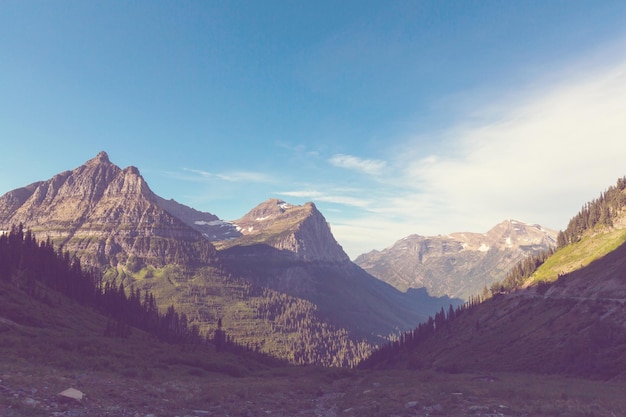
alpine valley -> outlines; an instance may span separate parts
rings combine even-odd
[[[227,334],[239,343],[298,364],[353,366],[370,352],[373,346],[400,332],[413,327],[443,306],[456,305],[461,301],[444,296],[436,299],[423,291],[402,292],[370,275],[351,261],[334,238],[324,217],[311,202],[298,207],[274,198],[262,203],[239,220],[226,223],[213,214],[201,212],[154,194],[135,167],[121,168],[112,163],[104,151],[75,169],[7,193],[0,198],[0,231],[20,224],[35,235],[76,256],[83,266],[95,268],[103,273],[105,280],[132,290],[150,291],[163,311],[172,304],[204,333],[209,335],[216,330],[220,319]]]
[[[307,416],[314,417],[441,416],[459,417],[586,416],[611,417],[626,415],[626,176],[585,206],[556,237],[544,227],[506,220],[486,234],[454,234],[444,237],[408,237],[385,251],[361,256],[361,265],[382,270],[407,262],[398,253],[407,252],[419,273],[394,281],[405,293],[376,278],[350,261],[334,238],[325,219],[312,202],[299,206],[275,199],[266,200],[240,219],[229,222],[153,194],[135,167],[120,169],[103,153],[77,168],[0,196],[0,345],[0,415],[8,417],[167,416]],[[450,278],[432,292],[470,294],[473,288],[469,283],[472,269],[500,269],[479,285],[490,285],[490,295],[469,297],[468,301],[430,296],[423,287],[438,268],[463,278],[460,285]],[[504,274],[507,258],[521,260]]]
[[[437,368],[451,372],[469,372],[508,371],[564,374],[606,380],[626,380],[626,230],[626,176],[601,194],[599,198],[584,205],[581,211],[571,219],[566,230],[559,232],[557,250],[546,258],[538,257],[518,274],[509,274],[492,296],[482,302],[470,303],[456,310],[442,311],[425,323],[402,337],[401,342],[383,347],[361,365],[406,368]]]

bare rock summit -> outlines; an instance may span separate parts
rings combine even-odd
[[[236,246],[250,246],[256,244],[262,244],[287,253],[299,259],[306,261],[325,261],[344,262],[349,261],[349,257],[335,239],[328,223],[324,217],[317,209],[314,203],[310,202],[300,205],[292,205],[282,200],[273,198],[261,203],[241,218],[232,222],[241,234],[240,238],[226,241],[216,244],[220,248],[226,248]]]
[[[106,266],[135,268],[148,264],[160,266],[170,263],[208,264],[214,261],[216,256],[215,248],[197,232],[159,206],[157,197],[151,190],[135,166],[122,169],[111,162],[106,152],[100,152],[97,156],[71,171],[65,171],[45,181],[41,181],[7,193],[0,197],[0,230],[8,230],[13,226],[20,224],[31,230],[41,239],[49,238],[56,244],[77,255],[84,264],[99,267]]]

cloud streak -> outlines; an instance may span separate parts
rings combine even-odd
[[[342,154],[335,154],[327,161],[335,167],[358,171],[370,175],[377,175],[381,173],[386,166],[386,162],[381,160],[367,159],[363,159],[355,156]]]
[[[319,202],[323,202],[359,208],[368,208],[373,203],[369,200],[364,198],[348,196],[349,195],[339,195],[335,192],[331,193],[327,193],[316,191],[285,191],[281,192],[277,192],[278,195],[308,199]]]
[[[619,177],[626,175],[626,60],[552,84],[544,84],[516,96],[507,95],[507,102],[491,103],[472,113],[471,117],[438,134],[440,151],[425,155],[419,153],[419,146],[411,139],[399,148],[390,167],[401,175],[380,178],[388,187],[384,190],[372,190],[366,217],[339,219],[334,223],[333,230],[352,256],[375,247],[381,249],[410,234],[434,235],[460,231],[485,232],[499,221],[510,218],[539,223],[547,227],[562,229],[583,204],[596,197]],[[336,166],[361,166],[362,160],[353,161],[349,158],[337,158]],[[378,172],[382,165],[372,170]]]
[[[217,179],[229,182],[270,183],[274,182],[273,178],[265,173],[248,171],[236,171],[224,173],[213,173],[205,171],[193,169],[183,169],[185,171],[196,175],[190,178],[198,180],[210,180]]]

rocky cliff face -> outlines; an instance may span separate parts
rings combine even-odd
[[[207,264],[215,261],[215,249],[198,233],[160,207],[156,197],[135,167],[122,169],[111,163],[106,152],[101,152],[94,158],[74,170],[61,173],[46,181],[42,181],[8,193],[0,197],[0,231],[21,223],[42,239],[49,237],[57,244],[62,244],[65,249],[77,254],[84,263],[94,266],[110,265],[136,268],[144,264],[159,266],[169,263]]]
[[[542,227],[513,220],[507,220],[497,225],[486,233],[455,233],[445,236],[424,237],[417,235],[411,235],[397,242],[393,246],[382,251],[373,251],[358,257],[354,262],[373,275],[401,290],[423,287],[427,288],[430,294],[440,296],[445,295],[464,298],[480,293],[482,288],[502,279],[513,266],[527,255],[545,250],[555,245],[556,232]]]
[[[304,261],[345,262],[350,259],[335,239],[326,220],[313,203],[307,203],[301,206],[292,205],[278,199],[270,199],[260,204],[240,219],[232,222],[241,234],[241,238],[218,243],[219,248],[226,248],[236,246],[250,246],[256,244],[262,244]]]

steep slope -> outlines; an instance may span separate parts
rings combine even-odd
[[[368,274],[352,262],[334,238],[326,221],[312,202],[297,207],[277,199],[271,199],[262,203],[240,219],[233,222],[244,236],[239,238],[215,243],[226,269],[234,275],[244,277],[249,281],[311,302],[318,306],[320,315],[336,326],[349,329],[355,337],[377,343],[393,332],[411,327],[441,307],[459,301],[445,298],[435,300],[423,292],[402,293]]]
[[[507,371],[563,374],[605,379],[626,379],[626,258],[626,245],[622,245],[618,250],[554,283],[535,286],[506,295],[498,295],[470,309],[455,319],[444,324],[430,335],[405,345],[377,363],[377,367],[430,368],[451,372],[482,372]]]
[[[528,255],[546,250],[554,246],[556,241],[556,232],[542,227],[513,220],[506,220],[497,225],[486,233],[455,233],[445,236],[424,237],[417,235],[408,236],[383,251],[373,251],[359,256],[354,262],[371,274],[403,291],[412,288],[426,287],[430,294],[438,296],[447,295],[466,299],[481,292],[484,287],[489,287],[493,282],[501,280],[516,263]]]
[[[170,378],[174,380],[186,375],[198,379],[208,372],[214,377],[222,373],[229,378],[243,376],[255,370],[265,370],[269,367],[285,365],[231,345],[218,350],[186,325],[186,321],[173,310],[159,314],[146,302],[122,295],[117,289],[98,294],[91,274],[66,261],[65,256],[46,244],[39,244],[30,233],[23,233],[16,228],[8,235],[0,235],[0,372],[3,376],[0,388],[0,415],[4,417],[67,415],[77,416],[144,415],[149,411],[155,415],[188,415],[206,401],[206,396],[191,404],[188,397],[173,394],[167,402],[153,401],[157,392],[143,397],[137,387]],[[60,401],[56,395],[70,386],[85,393],[88,400],[74,405]],[[110,407],[124,403],[125,412]],[[119,395],[123,392],[130,393],[127,398]],[[104,408],[103,400],[111,400]]]
[[[8,230],[13,225],[21,224],[38,235],[50,237],[55,243],[78,255],[84,264],[99,267],[106,266],[127,268],[132,271],[146,265],[161,266],[172,263],[191,265],[208,265],[216,262],[215,248],[198,233],[157,205],[157,198],[134,166],[122,169],[111,163],[106,152],[101,152],[94,158],[74,170],[61,173],[46,181],[42,181],[8,193],[0,197],[0,230]]]
[[[461,314],[448,315],[446,320],[439,317],[439,324],[417,330],[403,341],[400,346],[388,347],[373,355],[364,366],[427,368],[431,367],[452,372],[467,371],[531,371],[539,373],[555,373],[605,379],[626,380],[626,197],[626,181],[622,180],[617,189],[611,189],[610,200],[600,199],[595,202],[602,205],[611,200],[604,222],[585,221],[587,226],[576,228],[574,243],[564,244],[535,271],[521,286],[509,293],[498,293],[482,303],[473,305]],[[596,210],[594,202],[583,208],[584,217]],[[573,223],[581,223],[580,214],[573,219]]]

